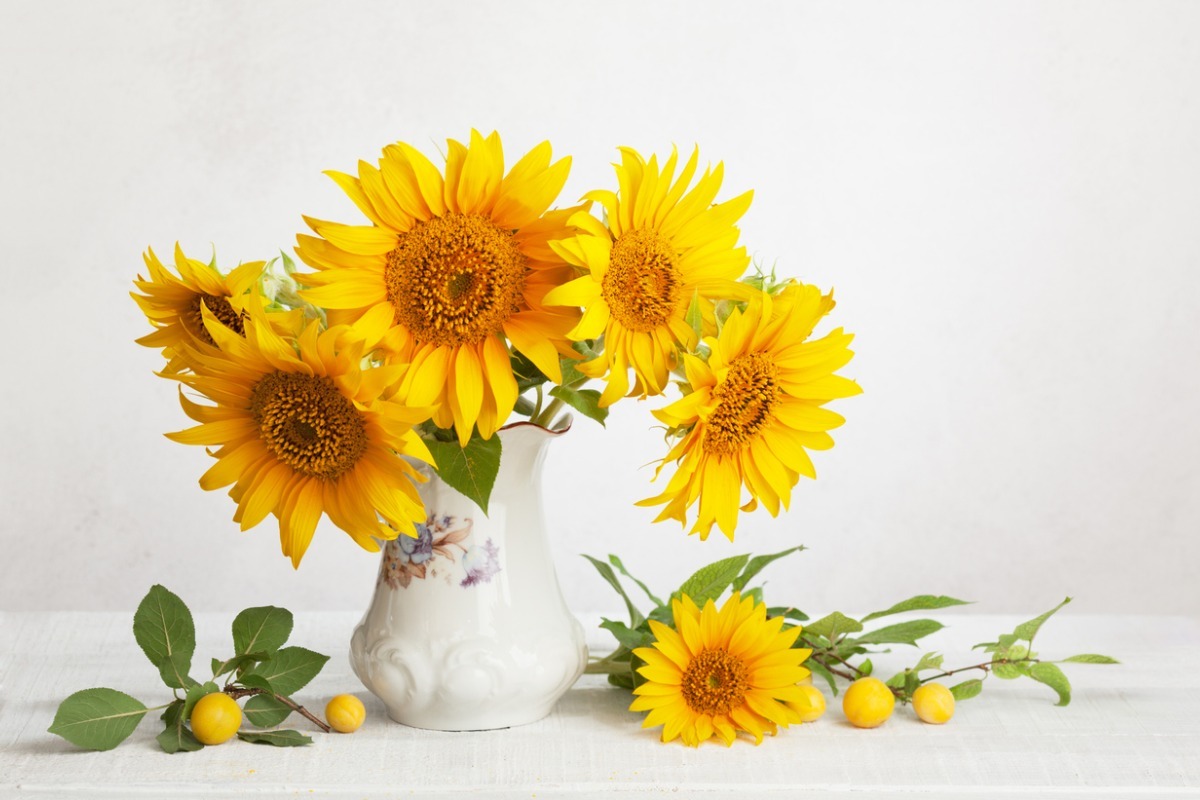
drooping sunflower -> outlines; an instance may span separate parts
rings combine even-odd
[[[773,517],[790,504],[791,491],[801,475],[815,479],[815,470],[806,450],[824,450],[834,446],[829,431],[843,424],[844,417],[823,407],[829,401],[861,393],[858,383],[833,373],[853,358],[849,345],[854,337],[838,328],[821,338],[807,341],[815,325],[833,306],[832,297],[809,285],[793,284],[775,298],[764,291],[742,311],[736,309],[725,322],[719,336],[705,339],[712,352],[706,361],[688,353],[683,360],[691,393],[653,414],[682,435],[663,461],[678,465],[663,493],[637,503],[641,506],[667,504],[655,521],[675,519],[687,526],[687,510],[699,500],[699,513],[691,532],[707,538],[714,523],[732,541],[740,509],[752,512],[760,500]],[[742,503],[743,490],[749,493],[749,501]]]
[[[216,345],[204,325],[201,308],[206,308],[222,325],[239,335],[243,333],[244,306],[248,291],[262,273],[265,262],[259,261],[242,264],[226,275],[221,274],[214,263],[208,264],[186,257],[177,242],[174,253],[177,276],[164,266],[152,249],[148,249],[143,257],[149,273],[149,280],[139,275],[134,284],[145,294],[130,293],[156,330],[136,340],[140,344],[162,350],[168,359],[167,374],[173,374],[187,367],[183,354],[190,348],[210,350]]]
[[[389,329],[382,343],[398,360],[411,364],[404,390],[412,403],[435,406],[434,422],[443,429],[454,425],[464,447],[477,423],[481,437],[490,438],[511,414],[518,396],[508,342],[555,382],[562,382],[559,356],[577,357],[565,335],[579,319],[578,311],[545,307],[544,296],[573,273],[549,248],[549,240],[573,234],[566,221],[583,207],[548,211],[568,177],[570,158],[551,163],[551,145],[544,141],[519,160],[506,175],[500,137],[472,131],[469,146],[449,140],[444,176],[423,154],[403,142],[385,147],[377,168],[360,161],[358,176],[329,173],[373,224],[353,226],[305,218],[318,237],[299,235],[297,253],[318,272],[297,277],[310,288],[301,293],[305,300],[329,310],[331,323],[366,319],[372,327]]]
[[[707,169],[689,192],[688,188],[697,170],[699,154],[696,149],[676,179],[677,153],[673,152],[660,169],[656,155],[647,162],[631,148],[621,148],[622,163],[616,167],[619,191],[599,190],[584,196],[604,206],[608,227],[588,214],[580,214],[570,220],[584,231],[569,239],[551,242],[556,254],[588,273],[552,291],[546,299],[547,304],[583,307],[583,317],[568,335],[578,341],[604,337],[603,352],[578,367],[587,377],[608,379],[599,404],[606,407],[627,394],[646,396],[662,393],[677,362],[677,348],[694,346],[696,335],[687,318],[694,302],[708,330],[713,330],[713,302],[739,295],[737,280],[750,262],[744,247],[737,245],[739,230],[734,224],[749,207],[753,192],[713,205],[723,179],[723,165]],[[631,391],[628,372],[631,368],[635,376]]]
[[[741,729],[761,743],[764,733],[775,734],[778,727],[801,722],[800,714],[786,703],[805,701],[797,684],[811,673],[802,665],[812,651],[793,647],[801,628],[782,629],[784,617],[766,618],[766,606],[734,592],[718,610],[710,599],[701,610],[687,595],[672,602],[674,629],[652,619],[649,624],[656,640],[651,647],[635,649],[634,654],[647,663],[637,671],[647,680],[635,689],[631,711],[648,711],[642,727],[663,726],[662,742],[681,738],[688,746],[697,746],[716,734],[728,747]]]
[[[432,464],[431,454],[412,426],[428,418],[428,410],[403,403],[395,393],[405,368],[401,365],[362,368],[365,338],[350,326],[335,326],[323,331],[315,319],[293,339],[276,332],[258,300],[248,303],[244,337],[225,327],[207,307],[201,313],[216,350],[191,352],[192,371],[176,378],[216,404],[200,405],[180,393],[182,409],[200,425],[166,436],[179,443],[209,446],[217,462],[199,479],[202,489],[212,490],[233,484],[229,493],[238,505],[233,519],[246,531],[272,513],[278,517],[282,551],[298,567],[323,513],[366,550],[379,551],[378,539],[393,539],[398,532],[416,536],[415,524],[426,516],[414,483],[424,478],[400,456],[411,456]]]

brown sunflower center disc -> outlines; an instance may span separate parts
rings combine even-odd
[[[726,715],[734,707],[740,705],[749,686],[748,671],[742,660],[721,649],[713,649],[704,651],[692,659],[682,677],[681,692],[686,703],[694,712],[713,715]]]
[[[276,372],[264,376],[252,389],[251,409],[265,446],[281,461],[303,475],[334,480],[353,467],[366,451],[368,443],[363,416],[339,390],[331,378],[294,373]]]
[[[780,394],[777,379],[777,370],[768,355],[753,352],[736,358],[730,366],[725,380],[718,385],[713,394],[716,406],[707,422],[704,448],[707,453],[718,455],[731,455],[771,423],[771,411]]]
[[[664,324],[674,312],[682,287],[682,277],[677,266],[677,257],[669,242],[653,230],[643,229],[623,233],[613,245],[608,268],[602,281],[602,296],[610,309],[611,315],[627,329],[643,332],[650,331]]]

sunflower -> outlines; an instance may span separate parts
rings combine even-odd
[[[383,342],[393,358],[411,364],[404,390],[413,404],[435,406],[434,422],[445,429],[454,426],[464,447],[477,423],[481,437],[490,438],[512,412],[518,396],[508,341],[554,382],[562,382],[559,356],[578,358],[565,334],[578,322],[579,312],[543,306],[545,294],[574,274],[549,248],[549,240],[572,234],[566,220],[584,207],[549,211],[568,175],[570,158],[551,163],[551,146],[543,141],[505,173],[500,137],[472,131],[469,146],[450,140],[444,176],[426,157],[404,142],[387,146],[377,168],[360,161],[358,176],[329,173],[373,224],[354,227],[305,217],[318,236],[299,235],[297,253],[318,272],[297,277],[310,288],[301,293],[305,300],[329,310],[331,323],[366,319],[371,327],[389,328]]]
[[[801,722],[800,714],[786,703],[803,702],[804,696],[797,684],[811,673],[801,665],[812,650],[793,648],[801,628],[782,629],[783,617],[766,618],[766,606],[734,592],[718,610],[710,599],[701,610],[687,595],[672,602],[674,629],[652,619],[649,624],[656,639],[652,647],[634,649],[634,654],[646,663],[637,672],[647,680],[635,689],[631,711],[649,711],[642,727],[663,726],[662,742],[680,738],[691,747],[718,735],[728,747],[739,730],[747,732],[760,744],[765,732],[774,735],[778,727]]]
[[[229,493],[238,505],[233,519],[246,531],[272,513],[278,517],[282,551],[298,567],[323,513],[367,551],[380,550],[375,538],[392,539],[400,532],[416,536],[415,522],[424,521],[425,513],[413,481],[424,479],[401,456],[410,456],[432,464],[431,454],[411,426],[428,418],[428,408],[414,408],[399,400],[394,392],[403,374],[403,365],[361,368],[366,343],[358,330],[340,325],[321,331],[319,321],[310,322],[295,338],[283,337],[274,329],[256,294],[248,304],[244,338],[228,328],[206,307],[201,314],[217,349],[189,353],[193,371],[176,378],[216,404],[199,405],[180,393],[182,409],[200,425],[166,436],[179,443],[217,447],[209,452],[218,460],[200,479],[202,489],[212,490],[233,484]]]
[[[700,156],[696,149],[676,179],[677,153],[673,152],[660,170],[656,155],[647,162],[631,148],[621,148],[622,162],[616,169],[620,192],[594,191],[584,196],[601,204],[606,211],[607,227],[588,214],[579,214],[570,221],[584,230],[579,236],[551,243],[557,254],[588,273],[556,289],[546,297],[546,304],[583,307],[583,318],[567,335],[578,341],[604,337],[603,352],[578,367],[586,376],[608,380],[599,404],[606,407],[627,394],[644,396],[662,393],[677,362],[677,347],[692,348],[697,335],[687,319],[694,302],[707,330],[713,330],[713,301],[737,295],[738,280],[749,261],[745,248],[737,245],[739,230],[734,224],[750,206],[752,191],[720,204],[713,204],[723,179],[723,165],[707,171],[688,192]],[[627,373],[632,368],[635,382],[631,391]]]
[[[154,332],[136,340],[138,344],[161,349],[169,362],[165,373],[174,374],[187,367],[182,355],[187,348],[196,348],[212,351],[216,344],[203,323],[202,307],[208,310],[221,325],[239,335],[243,334],[244,305],[246,294],[262,273],[265,262],[258,261],[241,265],[225,276],[217,270],[215,262],[208,264],[186,257],[177,243],[175,249],[175,265],[180,277],[173,275],[149,248],[143,256],[150,278],[139,277],[133,282],[144,294],[130,293],[155,328]]]
[[[688,353],[683,360],[691,393],[653,414],[682,436],[663,461],[678,466],[662,494],[637,503],[644,506],[667,504],[655,522],[670,518],[687,525],[687,510],[699,500],[699,515],[691,532],[707,538],[714,523],[732,541],[739,510],[752,511],[760,500],[773,516],[790,504],[791,491],[801,474],[815,479],[815,469],[806,451],[830,449],[834,442],[828,431],[844,423],[844,417],[822,407],[831,400],[861,393],[856,382],[832,373],[850,361],[853,353],[848,347],[854,336],[837,329],[817,340],[806,341],[818,321],[833,307],[832,297],[811,286],[793,283],[774,299],[764,291],[743,311],[735,310],[725,322],[719,336],[705,339],[712,352],[706,361]],[[751,500],[742,505],[742,488],[748,491]]]

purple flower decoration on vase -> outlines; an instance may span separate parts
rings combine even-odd
[[[482,547],[473,547],[463,556],[463,566],[467,571],[467,575],[460,584],[463,588],[489,582],[491,578],[501,570],[498,561],[498,547],[489,536]]]
[[[426,525],[418,524],[416,526],[418,536],[415,538],[401,535],[397,539],[401,559],[416,565],[423,564],[433,556],[433,538],[432,533]]]

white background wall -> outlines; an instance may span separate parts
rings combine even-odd
[[[350,221],[357,213],[321,170],[348,169],[400,137],[432,153],[446,137],[499,128],[513,156],[546,137],[576,161],[563,203],[594,186],[610,186],[616,145],[663,151],[673,142],[726,162],[728,193],[757,190],[742,230],[751,251],[784,272],[837,290],[836,323],[858,332],[857,357],[847,370],[867,391],[838,407],[849,419],[831,453],[815,454],[820,480],[803,484],[791,515],[746,518],[734,543],[692,539],[631,504],[649,492],[647,462],[660,454],[646,404],[622,403],[606,431],[585,423],[553,449],[545,492],[567,602],[579,612],[620,610],[578,553],[616,553],[664,590],[703,563],[740,551],[768,552],[802,542],[812,549],[771,571],[773,597],[812,609],[861,608],[932,590],[977,599],[987,611],[1039,610],[1072,593],[1080,611],[1200,612],[1200,405],[1200,93],[1200,3],[924,3],[317,3],[5,2],[0,7],[0,261],[3,271],[3,495],[0,513],[0,609],[131,609],[152,582],[164,582],[196,607],[217,610],[267,602],[312,609],[364,607],[377,564],[336,529],[322,527],[298,574],[280,554],[273,527],[238,533],[228,497],[196,487],[209,457],[160,436],[186,424],[155,353],[132,344],[148,328],[127,293],[147,244],[166,254],[176,239],[200,255],[214,242],[224,263],[265,258],[292,244],[302,213]]]

